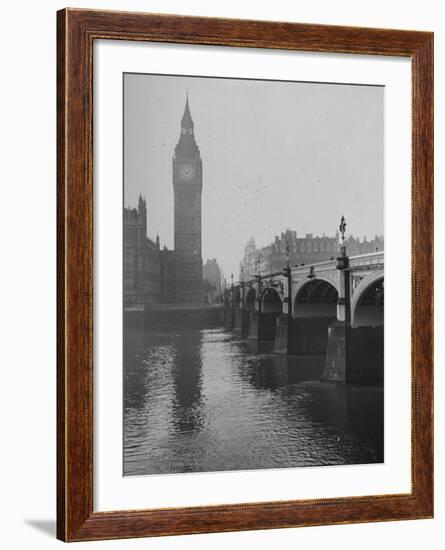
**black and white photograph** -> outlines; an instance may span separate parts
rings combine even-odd
[[[384,115],[385,87],[374,85],[127,73],[123,74],[123,382],[123,475],[127,476],[371,464],[384,463]]]
[[[96,543],[99,550],[122,550],[146,546],[151,550],[300,550],[382,550],[403,545],[403,550],[435,550],[445,538],[445,468],[436,467],[445,455],[445,337],[445,255],[441,252],[445,236],[445,163],[441,100],[445,95],[445,20],[441,2],[364,2],[319,0],[315,2],[214,0],[78,0],[70,7],[60,0],[31,1],[3,3],[2,51],[5,78],[1,90],[3,146],[2,349],[2,547],[6,550],[59,550],[61,543]]]

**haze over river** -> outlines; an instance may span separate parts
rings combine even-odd
[[[374,463],[383,461],[383,386],[344,386],[319,381],[323,371],[324,357],[295,357],[274,355],[266,350],[252,350],[253,344],[220,329],[144,330],[126,328],[124,350],[124,475],[135,475],[330,465]]]

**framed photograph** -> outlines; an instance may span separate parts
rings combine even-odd
[[[433,33],[71,9],[58,11],[58,539],[73,541],[424,518],[433,517],[432,359],[433,231]]]

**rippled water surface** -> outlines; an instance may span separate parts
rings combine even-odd
[[[343,386],[319,382],[324,363],[323,358],[301,358],[280,356],[252,349],[249,344],[220,329],[207,330],[192,329],[184,331],[127,331],[125,337],[124,382],[124,475],[134,475],[327,465],[383,462],[383,389],[379,387]]]

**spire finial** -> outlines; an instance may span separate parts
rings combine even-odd
[[[190,111],[189,102],[189,95],[188,90],[187,88],[186,95],[186,102],[183,116],[181,122],[182,129],[183,133],[193,133],[193,126],[194,126]]]

